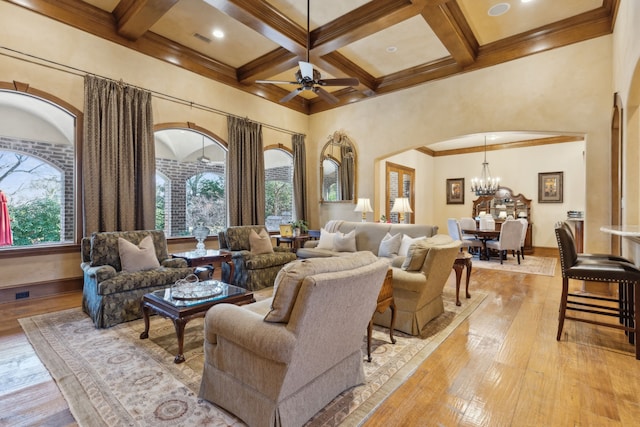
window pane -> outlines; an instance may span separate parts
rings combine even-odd
[[[279,224],[285,224],[291,222],[293,218],[293,158],[291,154],[284,150],[278,149],[270,149],[265,151],[265,225],[268,231],[279,231]]]
[[[191,236],[193,228],[202,222],[215,234],[226,228],[227,220],[226,191],[225,186],[226,150],[218,142],[199,132],[188,129],[166,129],[155,132],[156,154],[156,229],[164,229],[166,236]]]
[[[6,197],[14,246],[26,247],[40,244],[73,243],[75,235],[75,117],[66,110],[40,98],[14,91],[0,90],[0,140],[0,188]],[[8,247],[6,239],[0,239],[0,247]]]

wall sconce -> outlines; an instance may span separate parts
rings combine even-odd
[[[409,198],[404,198],[400,197],[395,199],[394,204],[390,212],[395,212],[399,214],[399,223],[404,223],[404,213],[411,213],[413,212],[410,206]]]
[[[354,212],[361,212],[362,214],[362,222],[366,222],[366,213],[369,212],[373,212],[373,211],[370,204],[370,199],[368,198],[358,198],[357,204],[354,210]]]

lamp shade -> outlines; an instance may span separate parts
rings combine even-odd
[[[354,210],[356,212],[361,212],[362,214],[362,222],[366,222],[366,213],[369,212],[373,212],[373,211],[370,204],[370,199],[368,198],[358,198],[358,201],[356,206]]]
[[[410,206],[410,203],[408,198],[396,198],[394,202],[394,204],[391,210],[391,212],[402,213],[411,213],[413,212]]]
[[[368,198],[358,198],[357,204],[354,210],[354,212],[362,212],[366,213],[367,212],[373,212],[372,207],[371,209],[370,199]]]

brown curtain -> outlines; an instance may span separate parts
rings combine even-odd
[[[261,125],[246,119],[228,116],[228,131],[229,155],[227,173],[227,185],[229,197],[229,222],[231,226],[245,225],[264,224],[265,220],[265,182],[264,157]]]
[[[341,200],[354,200],[355,178],[355,171],[353,153],[351,147],[341,145],[341,156],[342,160],[339,171],[340,173]]]
[[[149,229],[155,229],[155,151],[153,131],[153,118],[150,93],[124,84],[88,75],[85,78],[85,99],[84,140],[82,161],[83,185],[83,205],[84,235],[88,236],[95,231],[115,231]]]
[[[300,219],[308,221],[307,211],[306,184],[306,161],[305,136],[301,134],[292,134],[293,160],[293,165],[294,169],[293,174],[293,192],[295,212],[296,219]]]

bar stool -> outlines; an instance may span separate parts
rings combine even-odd
[[[556,340],[560,340],[565,319],[587,323],[624,330],[628,334],[630,343],[635,344],[635,353],[636,359],[640,360],[640,340],[635,339],[636,329],[639,321],[640,305],[635,297],[638,293],[640,285],[640,269],[628,262],[594,258],[579,258],[571,235],[567,229],[561,224],[556,224],[555,230],[560,256],[563,283],[562,294],[559,311],[559,322]],[[629,299],[623,302],[618,299],[569,292],[569,279],[595,281],[617,282],[623,292]],[[568,310],[605,316],[618,317],[620,322],[614,323],[583,318],[567,314]],[[617,307],[604,305],[598,302],[616,302]]]

